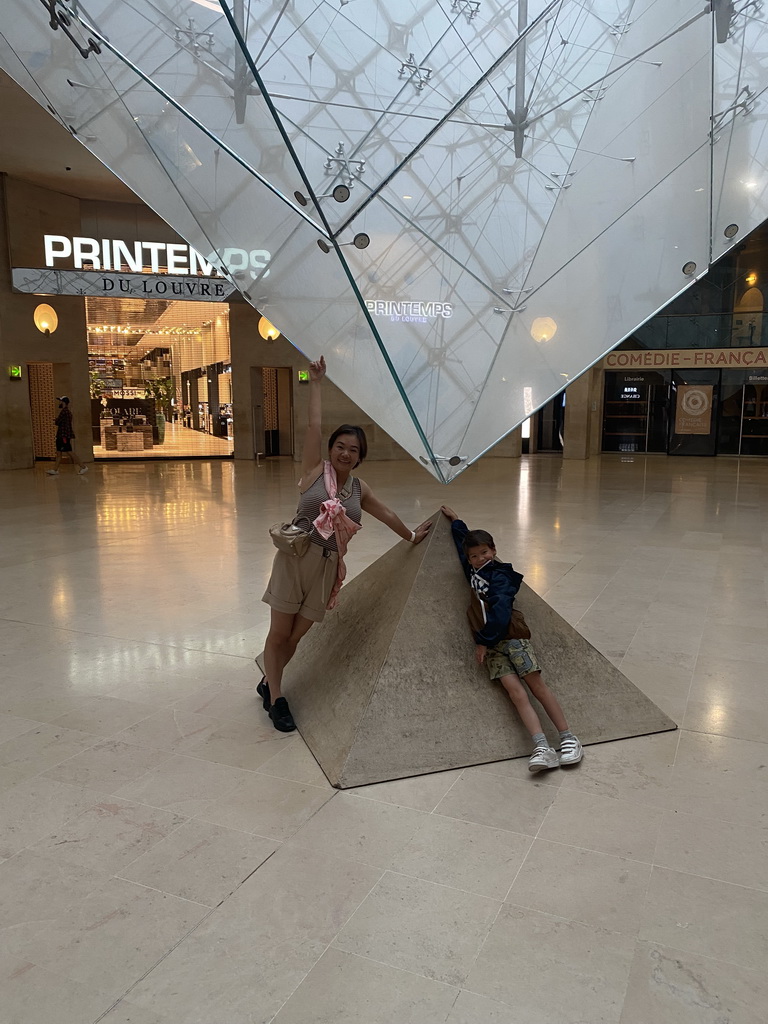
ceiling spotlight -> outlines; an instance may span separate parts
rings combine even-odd
[[[738,234],[739,226],[734,223],[730,223],[724,230],[724,236],[729,239],[734,237]]]
[[[348,186],[341,184],[333,189],[331,193],[319,195],[315,198],[321,199],[333,197],[336,202],[343,203],[347,201],[350,197],[351,192]],[[299,204],[304,207],[308,206],[309,200],[299,191],[294,191],[294,197]]]
[[[683,264],[682,270],[683,274],[687,276],[691,276],[695,273],[697,266],[696,262],[690,261]]]

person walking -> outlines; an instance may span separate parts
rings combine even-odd
[[[77,472],[81,475],[88,471],[88,466],[82,462],[74,450],[73,443],[75,437],[73,427],[73,419],[69,404],[70,400],[67,396],[63,396],[58,399],[59,403],[59,413],[54,422],[57,428],[55,441],[56,447],[56,458],[54,468],[47,471],[48,475],[58,476],[63,453],[69,454],[73,464],[79,467]]]

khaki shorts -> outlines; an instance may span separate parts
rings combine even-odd
[[[522,678],[532,673],[541,671],[531,640],[521,639],[511,639],[502,642],[487,651],[485,662],[488,669],[491,680],[496,680],[505,675],[515,674]]]
[[[276,552],[270,579],[262,600],[276,611],[294,615],[298,614],[314,622],[321,622],[324,617],[328,600],[337,576],[338,553],[334,551],[327,552],[318,544],[310,543],[307,551],[301,558],[281,551]]]

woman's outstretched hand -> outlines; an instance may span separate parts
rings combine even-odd
[[[452,522],[458,519],[459,517],[457,513],[454,510],[447,506],[441,506],[441,512]]]
[[[321,381],[326,374],[326,365],[324,357],[321,354],[319,360],[311,362],[309,367],[310,381]]]
[[[415,536],[413,543],[417,544],[426,538],[432,525],[431,520],[423,523],[414,530]]]

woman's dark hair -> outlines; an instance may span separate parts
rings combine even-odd
[[[334,431],[330,437],[328,444],[328,450],[330,451],[338,438],[343,435],[353,435],[357,437],[359,448],[359,457],[356,466],[359,466],[364,460],[367,455],[367,441],[365,433],[361,427],[347,424],[343,424]]]
[[[495,545],[493,537],[487,531],[481,530],[475,530],[467,533],[463,541],[463,547],[465,554],[472,548],[486,546],[495,549]]]

